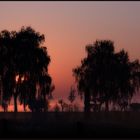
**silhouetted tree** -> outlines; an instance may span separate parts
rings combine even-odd
[[[54,107],[54,112],[60,112],[60,108],[58,104],[57,103]]]
[[[70,111],[70,107],[68,103],[67,105],[66,101],[65,103],[63,99],[61,99],[57,102],[60,104],[62,112],[67,111],[65,112],[69,112]]]
[[[23,79],[22,83],[20,83],[20,88],[19,86],[20,90],[19,99],[20,104],[23,104],[24,110],[26,113],[26,106],[28,105],[28,101],[29,89],[29,85],[27,80],[25,79],[27,78]]]
[[[123,111],[125,111],[128,105],[128,102],[126,101],[120,101],[118,104],[120,108],[121,111],[125,110]]]
[[[66,102],[65,103],[63,99],[59,99],[61,100],[58,100],[59,105],[60,103],[61,109],[62,112],[67,111],[69,110],[69,106]]]
[[[21,105],[23,102],[25,108],[27,104],[29,104],[32,102],[40,100],[39,97],[44,103],[44,110],[45,112],[45,107],[46,95],[48,95],[52,92],[51,90],[52,84],[52,80],[48,73],[48,66],[50,62],[50,58],[48,55],[46,47],[41,46],[41,44],[45,41],[45,37],[30,27],[22,27],[18,32],[14,31],[11,32],[7,31],[2,31],[0,34],[0,56],[5,60],[4,62],[0,62],[2,64],[0,73],[2,77],[3,92],[4,100],[10,100],[13,95],[14,97],[14,109],[16,113],[17,111],[17,101],[18,97],[19,97]],[[37,96],[36,87],[38,84],[40,88],[39,96]],[[16,76],[18,76],[18,81],[15,80]]]
[[[75,99],[76,98],[75,91],[74,87],[71,86],[70,92],[68,98],[68,99],[72,104]]]
[[[76,92],[73,86],[71,86],[69,96],[68,95],[68,100],[69,100],[71,104],[69,106],[69,110],[72,111],[73,109],[73,103],[76,98],[75,92]]]
[[[61,99],[57,102],[61,105],[61,109],[63,113],[64,110],[64,103],[63,99]]]
[[[139,65],[140,67],[138,60],[136,65],[135,60],[134,62],[130,62],[127,52],[123,50],[117,53],[115,53],[114,49],[114,45],[112,41],[108,40],[104,40],[98,41],[98,40],[92,45],[90,45],[86,46],[87,57],[82,60],[81,62],[81,66],[78,67],[73,70],[74,75],[76,79],[78,89],[81,94],[84,94],[84,98],[85,112],[90,112],[90,105],[91,97],[95,98],[96,99],[101,99],[102,103],[105,103],[106,109],[107,112],[109,109],[109,103],[113,102],[117,103],[118,101],[126,99],[127,100],[131,99],[136,90],[139,88],[139,81],[140,77],[139,72],[140,72]]]
[[[27,28],[22,27],[20,31],[19,32],[18,31],[16,36],[15,53],[14,57],[15,57],[17,72],[18,70],[19,77],[22,77],[19,75],[21,75],[25,76],[26,74],[31,85],[27,88],[30,88],[31,96],[30,95],[28,100],[28,98],[24,98],[29,101],[27,102],[32,102],[32,100],[35,100],[36,96],[36,88],[37,84],[39,84],[41,92],[40,93],[43,99],[45,100],[45,94],[48,94],[48,91],[46,91],[46,83],[48,87],[48,89],[51,84],[51,78],[52,77],[48,76],[48,68],[47,68],[50,61],[50,57],[48,56],[46,48],[41,46],[41,45],[44,41],[45,40],[44,35],[40,35],[40,33],[34,31],[31,27],[27,27]],[[42,82],[44,86],[43,88],[42,86]],[[42,81],[39,79],[43,79]],[[47,83],[44,82],[48,81],[47,82]]]
[[[5,101],[2,102],[2,107],[5,113],[6,112],[8,111],[8,103]]]

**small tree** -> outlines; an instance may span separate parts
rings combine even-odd
[[[76,92],[74,88],[74,87],[71,86],[70,91],[68,98],[68,99],[72,105],[72,103],[73,103],[76,97],[75,92]]]
[[[64,103],[63,99],[61,99],[57,102],[60,104],[62,112],[64,111],[64,106],[65,108]]]
[[[60,108],[58,104],[56,102],[56,105],[54,107],[54,112],[60,112]]]
[[[76,98],[75,92],[76,92],[73,86],[71,86],[70,91],[68,98],[69,102],[70,100],[69,110],[72,111],[73,109],[73,103]]]
[[[8,111],[8,103],[5,101],[2,102],[2,107],[5,113],[6,112]]]

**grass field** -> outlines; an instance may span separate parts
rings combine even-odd
[[[3,138],[57,138],[130,138],[139,137],[140,139],[140,112],[102,112],[90,113],[89,115],[85,115],[85,114],[81,112],[73,113],[60,113],[62,112],[56,113],[52,112],[44,113],[12,113],[8,112],[10,113],[0,113],[0,137]]]

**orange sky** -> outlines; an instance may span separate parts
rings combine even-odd
[[[85,56],[85,45],[92,43],[97,39],[109,39],[115,41],[116,50],[123,48],[128,51],[131,59],[140,58],[140,19],[139,12],[140,14],[140,2],[93,2],[79,2],[61,2],[38,2],[22,2],[6,2],[2,1],[4,2],[0,2],[0,30],[6,29],[11,30],[17,30],[21,28],[21,26],[31,26],[37,31],[45,35],[46,39],[45,44],[47,46],[49,55],[51,56],[51,62],[49,67],[49,71],[53,79],[56,88],[53,94],[55,99],[62,98],[67,98],[70,88],[70,87],[74,82],[74,78],[72,75],[72,69],[80,64],[80,60]]]

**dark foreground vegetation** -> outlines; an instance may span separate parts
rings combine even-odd
[[[81,112],[73,113],[52,112],[46,113],[0,113],[0,137],[3,138],[129,138],[140,137],[140,112],[131,112],[133,111],[125,112],[119,112],[115,111],[117,112],[97,112],[91,113],[86,115],[86,114]]]

